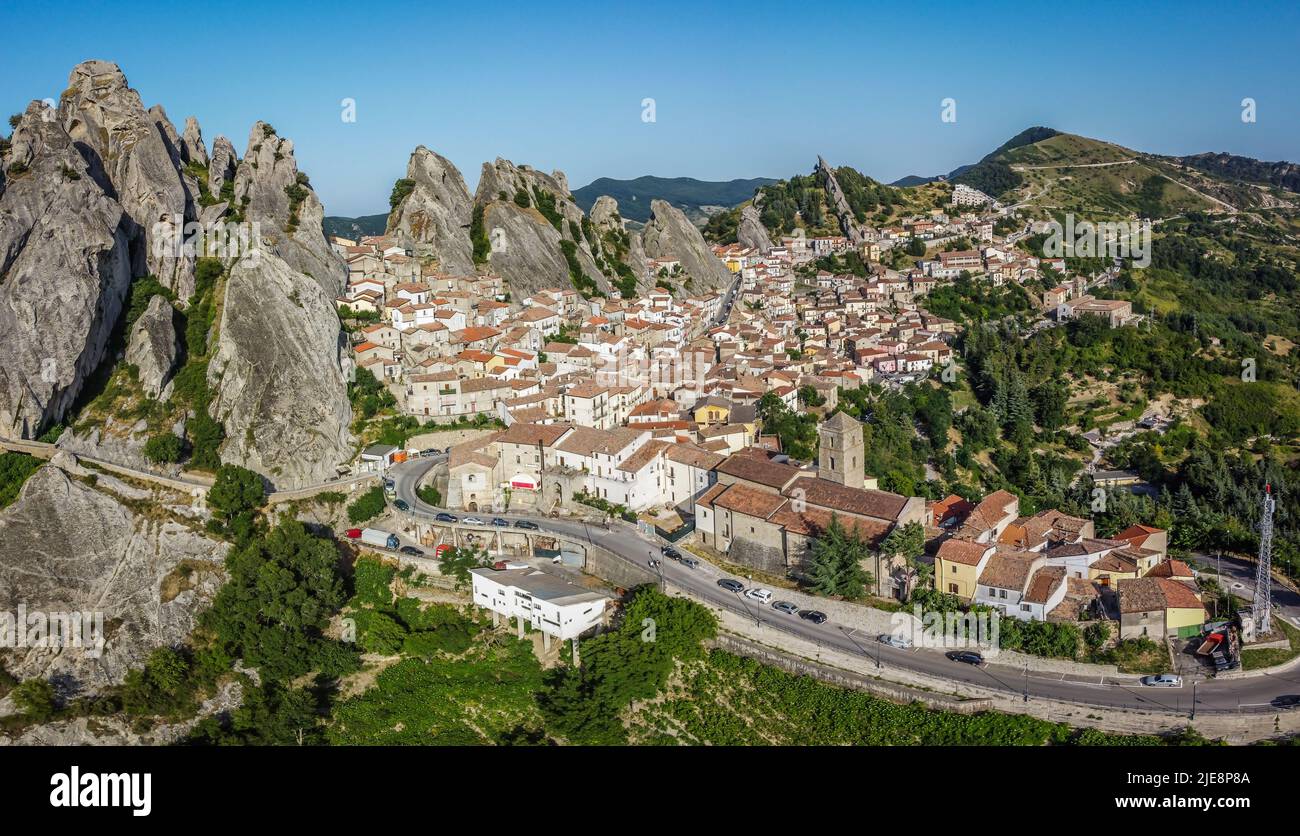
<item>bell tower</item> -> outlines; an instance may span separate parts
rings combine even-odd
[[[851,487],[862,489],[865,485],[865,463],[862,425],[852,417],[841,411],[836,413],[819,427],[818,475],[822,478]]]

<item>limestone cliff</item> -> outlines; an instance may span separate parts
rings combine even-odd
[[[12,649],[6,667],[19,678],[41,677],[54,680],[67,692],[78,693],[121,682],[128,669],[140,666],[154,648],[181,643],[192,630],[198,613],[210,603],[224,576],[222,568],[228,546],[201,534],[201,524],[186,517],[187,505],[141,517],[130,506],[144,500],[161,503],[160,509],[185,500],[127,486],[111,477],[100,476],[93,487],[52,465],[45,465],[28,479],[16,501],[0,513],[0,611],[14,613],[23,604],[28,612],[101,612],[105,623],[106,641],[98,658],[86,647],[36,647]]]
[[[4,161],[10,175],[0,201],[0,435],[31,438],[62,418],[102,359],[131,280],[129,220],[117,202],[107,195],[90,175],[87,164],[58,120],[48,119],[44,106],[34,102],[22,117]]]
[[[335,467],[353,458],[350,429],[352,414],[346,391],[353,367],[331,296],[316,282],[270,251],[231,265],[221,316],[217,351],[209,367],[209,381],[215,394],[210,413],[224,424],[227,439],[221,450],[222,461],[253,469],[265,475],[276,488],[292,488],[323,482],[335,475]]]

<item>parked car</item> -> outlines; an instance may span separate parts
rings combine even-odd
[[[355,540],[360,538],[363,530],[359,528],[351,528],[344,531],[344,536],[349,539]]]
[[[823,624],[828,618],[824,612],[813,610],[804,610],[799,612],[799,617],[815,624]]]
[[[699,560],[695,558],[687,556],[683,556],[680,560],[681,565],[692,569],[697,568],[700,564]]]
[[[1145,676],[1140,679],[1142,685],[1152,687],[1181,687],[1183,683],[1181,676],[1171,674],[1162,674]]]
[[[458,522],[458,518],[454,515],[444,512],[439,512],[435,518],[437,522],[454,523]]]
[[[661,549],[661,554],[666,557],[673,560],[680,560],[682,556],[680,552],[671,546],[666,546]]]
[[[501,518],[497,517],[492,519],[491,524],[498,527],[508,527],[512,524],[508,520]]]
[[[408,503],[401,499],[396,499],[393,505],[400,511],[406,512],[410,510]]]
[[[772,608],[783,613],[790,615],[797,615],[799,611],[798,606],[792,602],[779,600],[771,603]]]
[[[415,556],[422,556],[424,553],[420,548],[408,545],[400,547],[399,552],[406,555]]]
[[[738,581],[728,578],[724,578],[717,581],[717,585],[733,593],[738,593],[744,590],[744,585]]]
[[[984,659],[980,653],[973,651],[951,651],[944,655],[950,660],[978,666],[984,665]]]
[[[487,524],[482,519],[473,516],[469,516],[462,519],[462,524],[473,525],[477,525],[481,526]]]
[[[1300,695],[1293,694],[1291,695],[1281,695],[1273,699],[1270,704],[1275,707],[1282,708],[1286,708],[1300,706]]]
[[[904,637],[891,634],[880,634],[877,639],[881,643],[900,649],[909,649],[913,646],[911,641]]]
[[[767,603],[772,599],[773,595],[771,590],[764,588],[752,588],[744,594],[749,598],[763,603]]]
[[[514,523],[514,527],[519,529],[534,530],[538,530],[538,525],[532,521],[524,520],[516,520]]]

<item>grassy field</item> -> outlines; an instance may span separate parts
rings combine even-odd
[[[1247,670],[1254,670],[1270,667],[1288,662],[1300,654],[1300,631],[1280,617],[1275,616],[1274,621],[1282,630],[1290,641],[1290,648],[1267,648],[1252,650],[1243,650],[1241,657],[1242,669]]]

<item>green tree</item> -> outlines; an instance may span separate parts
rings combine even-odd
[[[265,493],[263,479],[260,474],[237,465],[223,465],[218,468],[213,486],[208,490],[208,506],[226,522],[242,515],[250,515],[265,505]]]
[[[26,681],[17,686],[11,693],[12,701],[26,717],[38,723],[44,723],[51,719],[57,710],[57,699],[54,687],[51,683],[43,679],[35,678]]]

